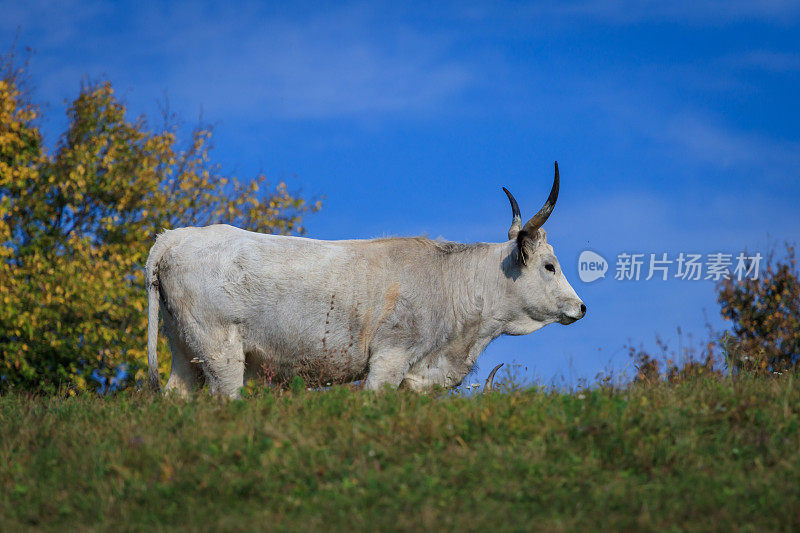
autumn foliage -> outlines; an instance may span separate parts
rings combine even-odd
[[[728,335],[724,340],[729,363],[736,370],[763,372],[784,372],[797,366],[800,361],[800,272],[794,246],[787,244],[784,258],[776,261],[772,252],[768,257],[765,273],[757,279],[724,280],[718,288],[718,301],[721,305],[722,316],[732,322],[732,335]]]
[[[68,108],[69,125],[50,154],[44,144],[39,124],[39,110],[24,89],[25,73],[6,58],[0,75],[0,390],[29,389],[42,391],[91,389],[97,386],[89,377],[113,374],[124,363],[132,382],[141,379],[145,354],[146,298],[143,288],[143,266],[154,236],[164,228],[224,222],[252,230],[276,233],[302,232],[301,216],[320,207],[288,192],[285,182],[271,188],[263,175],[241,181],[225,176],[209,157],[211,130],[197,126],[185,148],[178,143],[177,128],[169,124],[153,131],[144,118],[128,120],[125,106],[116,98],[110,82],[86,84]]]

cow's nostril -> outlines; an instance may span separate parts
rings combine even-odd
[[[585,304],[581,304],[580,309],[581,309],[581,313],[585,315],[586,311],[587,308],[586,308]]]

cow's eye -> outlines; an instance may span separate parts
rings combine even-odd
[[[555,268],[553,264],[549,263],[548,262],[545,266],[545,269],[553,273],[555,273]]]

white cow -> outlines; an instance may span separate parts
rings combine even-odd
[[[172,368],[166,388],[185,395],[206,380],[212,393],[236,397],[246,380],[265,372],[282,381],[298,375],[320,383],[364,380],[365,389],[404,386],[420,392],[437,385],[451,387],[459,385],[489,343],[502,334],[525,335],[556,321],[567,325],[585,316],[586,308],[567,281],[541,227],[551,213],[559,191],[558,164],[549,198],[540,211],[523,226],[516,200],[505,188],[514,214],[507,242],[464,244],[419,238],[328,241],[255,233],[224,225],[182,228],[161,233],[152,247],[146,265],[149,310],[148,357],[150,383],[158,389],[157,341],[159,309],[163,310],[164,329],[172,349]]]

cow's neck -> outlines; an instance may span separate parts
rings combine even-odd
[[[454,334],[461,337],[461,344],[464,349],[460,352],[463,363],[463,375],[459,377],[459,381],[467,374],[488,344],[504,332],[507,306],[502,305],[508,281],[503,271],[502,263],[513,251],[508,243],[492,243],[465,250],[451,256],[451,271],[458,273],[454,277],[457,283],[451,294],[451,303],[454,314],[456,330]]]

